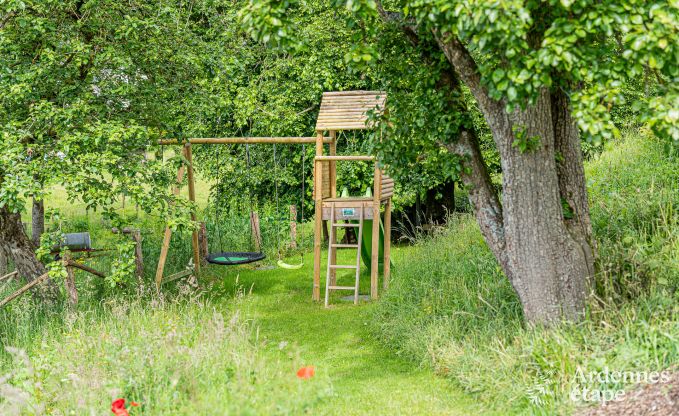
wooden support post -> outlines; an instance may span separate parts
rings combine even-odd
[[[13,271],[0,277],[0,282],[6,280],[10,280],[18,275],[18,273],[17,271]]]
[[[72,260],[71,255],[67,253],[63,258],[63,262],[66,269],[67,275],[64,283],[68,299],[69,306],[73,308],[77,305],[78,301],[78,296],[77,289],[75,283],[75,274],[73,269],[70,265]]]
[[[159,290],[162,282],[163,276],[164,268],[166,261],[170,243],[172,231],[168,225],[165,230],[160,254],[155,278],[156,286],[157,290]],[[178,170],[176,184],[173,189],[173,193],[175,196],[179,195],[181,183],[182,183],[184,174],[185,167],[183,164]]]
[[[379,239],[380,211],[381,177],[381,172],[378,166],[377,162],[375,162],[374,173],[373,200],[372,207],[373,211],[372,234],[371,265],[371,299],[377,299],[378,297],[379,256]]]
[[[49,278],[49,274],[45,273],[16,291],[1,301],[0,302],[0,307],[2,307],[16,298],[20,296],[27,291],[33,287]]]
[[[337,192],[336,161],[329,161],[329,176],[330,174],[329,182],[331,195],[331,198],[337,198]],[[331,140],[329,147],[329,156],[336,156],[337,143],[336,138],[336,131],[330,131],[329,133]]]
[[[314,230],[314,255],[313,288],[312,299],[315,301],[320,301],[320,276],[321,262],[322,216],[322,163],[319,161],[314,161],[314,199],[315,207]],[[316,156],[323,156],[323,131],[318,131],[316,141]]]
[[[297,248],[297,209],[294,204],[289,206],[290,214],[290,248],[295,249]]]
[[[332,160],[327,162],[329,165],[329,176],[330,198],[337,198],[336,171],[336,161]],[[337,243],[336,232],[335,233],[331,233],[333,237],[333,241],[329,241],[328,248],[328,261],[332,264],[336,264],[337,252],[337,248],[332,246]],[[336,137],[336,131],[332,130],[329,134],[331,141],[329,145],[329,156],[336,156],[336,150],[337,146]],[[330,285],[336,285],[336,269],[330,269]],[[324,232],[327,233],[327,223],[326,221]]]
[[[391,198],[386,201],[385,207],[384,220],[384,237],[383,280],[383,287],[385,290],[388,289],[390,276],[390,262],[391,240]]]
[[[105,274],[83,264],[73,261],[68,261],[68,266],[76,268],[82,270],[99,277],[102,278],[106,278]]]
[[[255,251],[260,252],[262,251],[262,243],[260,227],[260,223],[258,213],[255,211],[250,211],[250,224],[254,241]]]
[[[143,264],[142,239],[141,233],[139,229],[134,229],[131,233],[132,238],[135,243],[135,273],[138,279],[139,283],[141,283],[143,279],[143,271],[144,273]]]
[[[205,222],[201,222],[199,226],[199,243],[201,262],[203,266],[207,264],[207,260],[206,259],[208,255],[209,251],[207,231]]]
[[[187,143],[185,146],[185,155],[188,162],[187,171],[188,181],[189,199],[193,205],[191,212],[191,219],[194,223],[197,221],[196,212],[196,207],[195,182],[192,158],[192,151],[191,144]],[[198,230],[194,228],[192,235],[192,244],[194,265],[196,274],[200,273],[201,259],[199,251]]]

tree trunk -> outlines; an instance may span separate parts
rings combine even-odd
[[[20,214],[11,212],[4,205],[0,210],[0,243],[5,251],[11,255],[19,275],[28,281],[32,281],[46,272],[45,266],[36,258],[33,245],[26,233],[22,223]],[[49,279],[45,284],[40,286],[42,295],[47,301],[56,298],[59,289]]]
[[[9,257],[8,252],[7,254],[3,245],[0,245],[0,276],[2,276],[6,275],[9,271]]]
[[[526,318],[532,323],[548,323],[561,319],[578,320],[584,310],[587,284],[589,275],[588,260],[579,243],[573,238],[564,222],[557,174],[550,97],[548,91],[542,91],[535,104],[511,115],[512,123],[517,129],[524,129],[526,140],[536,136],[541,141],[536,149],[523,152],[512,145],[516,137],[496,137],[500,151],[503,174],[503,198],[505,235],[508,266],[513,285],[521,300]]]
[[[39,247],[41,237],[44,232],[45,222],[45,213],[44,200],[38,200],[34,198],[32,205],[32,236],[31,240],[34,246],[35,247]]]
[[[501,157],[503,179],[502,210],[498,211],[492,202],[494,197],[479,199],[480,205],[474,204],[475,212],[485,238],[520,298],[526,319],[531,323],[548,324],[562,319],[579,320],[584,310],[588,280],[592,273],[591,257],[583,247],[584,238],[579,238],[565,220],[561,202],[562,193],[569,195],[579,214],[576,228],[585,229],[582,224],[589,221],[581,156],[575,150],[576,132],[566,105],[556,102],[558,111],[552,112],[552,98],[548,90],[541,91],[534,105],[508,114],[505,109],[507,103],[491,99],[482,83],[475,61],[456,37],[438,36],[439,45],[462,81],[470,88],[488,124]],[[522,132],[522,140],[539,139],[539,145],[522,153],[515,145],[518,131]],[[565,163],[557,170],[556,160],[557,126],[560,130],[558,146]],[[473,168],[481,164],[468,159]],[[498,222],[496,215],[502,212],[502,220]],[[482,185],[478,192],[487,192]]]
[[[587,265],[590,270],[590,276],[594,274],[595,242],[593,236],[589,209],[583,160],[579,132],[575,123],[571,116],[568,97],[563,91],[557,90],[551,94],[552,117],[554,126],[555,144],[557,155],[557,168],[560,196],[562,200],[566,202],[570,211],[564,220],[574,239],[580,244],[587,259]]]

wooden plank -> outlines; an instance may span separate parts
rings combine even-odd
[[[7,279],[11,279],[18,275],[18,271],[13,271],[1,277],[0,276],[0,281],[3,281]]]
[[[70,307],[75,307],[78,302],[78,294],[77,289],[75,283],[75,274],[72,267],[68,264],[71,260],[71,255],[68,253],[66,253],[63,258],[64,265],[66,269],[67,275],[64,281],[65,290],[67,294]]]
[[[194,271],[191,269],[188,269],[181,271],[168,276],[163,280],[163,284],[166,284],[184,277],[191,275]]]
[[[68,261],[68,266],[76,268],[87,272],[101,278],[105,278],[106,277],[104,273],[97,271],[97,270],[83,264],[73,261]]]
[[[222,138],[191,138],[187,139],[187,142],[193,144],[275,144],[311,144],[315,143],[316,139],[315,137],[226,137]],[[176,139],[163,139],[158,141],[160,145],[174,145],[183,143],[183,141]],[[330,143],[330,138],[326,138],[323,142]]]
[[[352,90],[350,91],[332,91],[323,93],[323,98],[327,97],[342,96],[347,96],[368,95],[382,95],[387,96],[385,91],[361,90]]]
[[[261,235],[260,222],[258,214],[256,211],[250,211],[250,223],[252,234],[254,241],[255,250],[258,252],[262,252],[262,239]]]
[[[391,202],[392,201],[388,200],[385,205],[384,220],[384,242],[383,257],[383,287],[385,290],[388,289],[390,277],[390,262],[391,240]]]
[[[352,106],[340,107],[331,106],[327,106],[321,109],[320,114],[332,116],[346,115],[349,116],[363,115],[372,108],[365,108]]]
[[[329,174],[330,198],[337,198],[337,186],[336,161],[329,161]],[[329,136],[333,139],[329,146],[329,156],[336,156],[337,140],[335,131],[330,131]]]
[[[290,248],[295,249],[297,248],[297,206],[293,204],[289,206],[290,216],[290,220],[289,224],[290,228]]]
[[[190,215],[191,217],[191,221],[195,223],[197,220],[196,207],[195,182],[192,157],[192,148],[190,142],[185,145],[186,152],[185,152],[188,163],[187,170],[188,181],[189,199],[193,205]],[[200,273],[201,260],[199,248],[198,234],[198,230],[194,229],[192,233],[192,239],[193,259],[196,273]]]
[[[165,230],[160,254],[155,278],[157,291],[160,288],[163,277],[164,268],[166,261],[170,243],[172,231],[168,225]],[[178,170],[176,181],[176,184],[173,189],[173,193],[175,196],[179,195],[181,183],[182,183],[185,169],[183,164]],[[184,147],[182,152],[185,152]]]
[[[343,155],[339,156],[316,156],[315,159],[317,161],[373,161],[375,160],[374,156],[352,155]]]
[[[334,114],[323,113],[318,117],[317,122],[318,124],[322,124],[325,122],[341,122],[339,121],[348,122],[363,122],[368,119],[368,116],[369,115],[357,112],[352,114],[342,113],[332,113]]]
[[[137,230],[132,231],[132,238],[135,243],[135,273],[138,279],[139,283],[141,283],[143,278],[143,260],[142,241],[142,237],[139,229],[135,229]]]
[[[343,204],[340,201],[335,203],[335,218],[338,220],[360,220],[360,212],[361,206],[356,206],[357,204],[351,207],[342,207]],[[326,207],[324,202],[323,215],[323,220],[330,220],[332,208]],[[364,215],[364,219],[372,220],[372,210],[368,209]],[[372,200],[362,204],[364,208],[369,207],[372,205]],[[350,213],[346,211],[349,209],[354,211]]]
[[[348,124],[327,124],[317,125],[316,128],[317,131],[341,130],[364,130],[372,128],[364,124],[353,124],[346,123]]]
[[[373,183],[375,184],[374,188],[373,201],[372,242],[371,259],[371,299],[377,299],[378,297],[379,256],[379,246],[380,204],[380,187],[376,185],[381,183],[381,171],[375,162]]]
[[[386,99],[380,98],[367,96],[355,96],[351,97],[323,97],[321,105],[334,104],[358,103],[367,104],[376,104],[383,103]]]
[[[337,243],[337,228],[332,225],[336,222],[331,212],[330,227],[330,232],[328,248],[328,273],[329,283],[331,286],[336,285],[336,270],[330,266],[337,264],[337,249],[333,245]]]
[[[314,226],[314,268],[312,298],[315,301],[320,301],[320,278],[321,256],[322,230],[322,196],[321,192],[314,192],[315,211]],[[322,185],[322,169],[320,161],[314,161],[314,190],[321,189]],[[317,133],[316,148],[316,157],[323,155],[323,136],[321,132]]]
[[[208,255],[209,251],[209,247],[208,240],[207,231],[205,222],[201,222],[199,228],[199,244],[201,261],[201,265],[206,265],[207,261],[206,259]]]
[[[45,273],[27,284],[16,291],[1,301],[0,302],[0,307],[4,306],[8,303],[20,296],[27,291],[33,287],[49,278],[49,274]]]

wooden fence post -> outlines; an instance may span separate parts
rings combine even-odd
[[[207,231],[205,222],[201,222],[199,225],[199,232],[198,236],[199,242],[200,256],[202,265],[206,265],[207,261],[206,259],[209,253],[208,242]]]
[[[66,269],[67,275],[64,283],[68,298],[69,305],[72,307],[76,306],[78,301],[78,296],[77,289],[75,285],[75,274],[73,269],[70,265],[72,258],[71,254],[67,252],[63,257],[63,263]]]
[[[297,210],[295,204],[289,206],[290,212],[290,248],[295,249],[297,248]]]
[[[132,238],[135,242],[135,269],[136,275],[140,283],[142,282],[144,269],[143,268],[142,238],[141,233],[139,229],[132,230]]]
[[[255,211],[251,211],[250,216],[250,221],[251,225],[252,235],[254,239],[255,248],[257,252],[261,252],[262,248],[262,242],[260,228],[260,223],[258,213]]]
[[[0,248],[0,275],[4,275],[8,273],[8,257],[5,252],[4,248]]]
[[[78,302],[78,294],[77,289],[75,283],[75,274],[73,268],[70,264],[72,260],[70,253],[66,253],[63,258],[63,263],[66,269],[67,274],[66,278],[64,282],[65,287],[68,298],[69,306],[74,308]]]

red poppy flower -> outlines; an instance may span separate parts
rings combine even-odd
[[[298,370],[297,373],[297,377],[301,379],[309,379],[313,377],[315,373],[315,370],[313,366],[306,366],[308,367],[303,367]]]
[[[115,400],[114,400],[111,405],[111,409],[112,413],[116,416],[129,416],[129,414],[126,408],[125,407],[125,399],[123,398],[119,398]]]
[[[136,402],[133,401],[129,404],[134,407],[140,406],[140,404]]]

